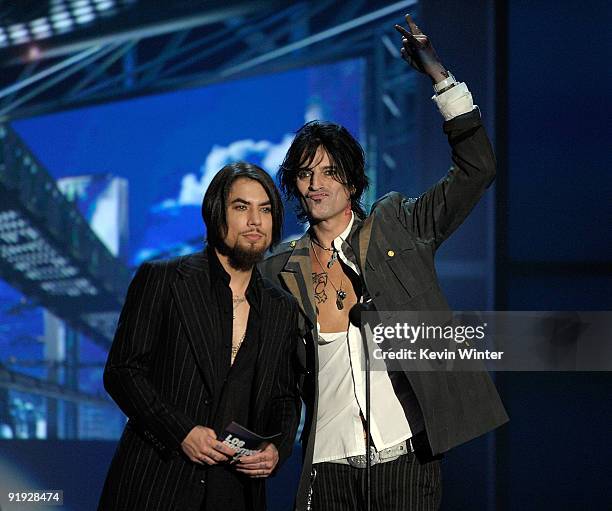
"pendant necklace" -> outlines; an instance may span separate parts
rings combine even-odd
[[[313,245],[312,248],[316,259],[324,273],[328,281],[329,281],[336,293],[336,306],[338,310],[342,310],[344,307],[344,303],[343,303],[347,296],[347,293],[342,289],[343,277],[341,280],[339,288],[335,286],[329,275],[321,263]],[[336,254],[336,252],[334,252],[327,265],[329,269],[333,264],[332,260]],[[318,243],[317,244],[327,251],[331,251],[333,249],[327,249],[323,247]],[[311,246],[313,241],[311,238]]]
[[[316,239],[312,238],[311,237],[311,241],[317,245],[322,249],[328,252],[331,252],[332,254],[329,260],[326,265],[329,270],[337,260],[338,258],[338,251],[332,243],[332,247],[331,248],[327,248],[320,244]]]

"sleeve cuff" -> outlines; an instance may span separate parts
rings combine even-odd
[[[446,121],[453,119],[455,117],[471,111],[476,107],[473,103],[472,96],[465,83],[461,82],[455,86],[439,95],[433,95],[431,99],[435,102],[440,112]]]

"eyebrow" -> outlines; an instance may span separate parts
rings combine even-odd
[[[323,170],[337,170],[340,168],[336,165],[330,165],[323,167]],[[297,170],[299,171],[311,171],[313,170],[309,167],[302,167]]]
[[[250,205],[253,203],[252,202],[242,198],[238,197],[238,198],[233,199],[230,204],[241,203],[246,205]],[[259,206],[270,205],[272,201],[268,200],[258,203]]]

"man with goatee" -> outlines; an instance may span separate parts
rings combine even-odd
[[[299,403],[292,361],[297,335],[297,305],[295,299],[263,278],[254,266],[269,247],[280,240],[283,216],[283,206],[271,177],[254,164],[238,163],[225,166],[213,179],[205,195],[202,207],[208,244],[203,251],[168,261],[145,263],[139,269],[130,286],[104,373],[104,386],[129,419],[112,462],[99,504],[99,510],[126,511],[178,510],[237,511],[265,509],[265,480],[290,455],[299,419]],[[232,420],[262,436],[278,435],[258,453],[232,461],[235,451],[217,438]]]

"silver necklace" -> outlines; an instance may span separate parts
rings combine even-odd
[[[343,279],[342,277],[339,288],[336,288],[332,280],[327,272],[324,268],[322,264],[312,243],[312,238],[311,241],[311,245],[316,259],[324,273],[328,281],[329,281],[336,293],[336,305],[339,311],[344,308],[344,303],[343,303],[347,296],[347,293],[342,289]],[[327,265],[329,269],[333,263],[330,258],[330,260]],[[335,251],[332,257],[334,257]],[[324,246],[320,248],[325,248]]]
[[[246,297],[244,296],[240,297],[236,296],[232,296],[233,307],[232,316],[234,321],[236,319],[236,315],[235,311],[240,305],[246,301]]]
[[[231,354],[231,366],[233,363],[241,346],[245,339],[246,335],[246,328],[245,331],[238,342],[234,345],[232,341]],[[240,305],[246,301],[246,296],[238,297],[240,296],[232,296],[233,308],[233,320],[237,319],[235,311]]]
[[[314,243],[324,250],[328,252],[331,252],[332,254],[329,260],[326,265],[329,270],[337,260],[338,258],[338,251],[332,242],[332,247],[330,248],[325,247],[319,242],[315,238],[311,238],[311,242]]]
[[[231,364],[232,366],[234,362],[238,352],[240,350],[241,346],[245,339],[246,335],[246,328],[245,331],[240,339],[237,344],[234,345],[232,342],[231,353]]]

